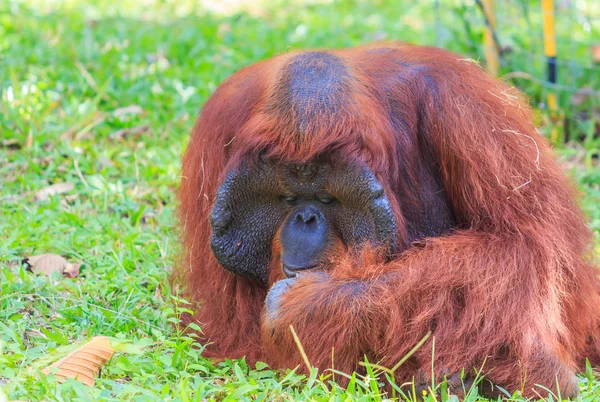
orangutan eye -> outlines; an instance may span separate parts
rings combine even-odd
[[[295,195],[283,195],[280,197],[282,201],[284,201],[289,204],[291,204],[295,203],[298,199],[299,198]]]
[[[319,201],[324,204],[328,204],[332,203],[335,199],[331,195],[325,194],[318,196]]]

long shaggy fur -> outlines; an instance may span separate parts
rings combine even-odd
[[[292,367],[302,363],[288,327],[293,324],[312,364],[323,369],[331,367],[331,347],[335,350],[335,369],[353,371],[364,356],[390,368],[431,330],[429,341],[395,374],[400,381],[410,380],[418,369],[430,373],[432,342],[435,338],[435,364],[436,376],[483,367],[488,379],[529,396],[535,395],[534,384],[543,384],[553,389],[574,387],[573,372],[583,366],[586,357],[599,364],[600,304],[598,274],[589,261],[591,239],[570,186],[552,157],[547,142],[534,128],[531,111],[518,91],[484,73],[476,63],[443,50],[398,43],[381,44],[329,52],[344,63],[348,102],[336,102],[334,109],[307,103],[311,118],[307,120],[290,103],[280,85],[283,71],[299,53],[289,53],[246,67],[225,81],[204,106],[183,159],[183,174],[179,196],[185,259],[175,274],[185,286],[187,297],[198,304],[194,320],[200,322],[208,356],[265,360],[275,365]],[[305,273],[282,299],[281,312],[274,322],[265,323],[262,315],[267,290],[220,267],[209,248],[209,214],[217,189],[228,169],[265,148],[273,155],[301,163],[327,150],[366,162],[384,186],[399,222],[398,255],[387,263],[368,250],[357,256],[339,254],[327,274]],[[411,217],[432,213],[434,195],[420,191],[429,170],[439,177],[457,224],[452,233],[411,243],[405,223]],[[271,279],[281,279],[272,271]]]

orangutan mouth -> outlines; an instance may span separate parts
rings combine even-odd
[[[308,267],[291,267],[285,264],[282,264],[282,269],[287,278],[297,278],[302,272],[310,270],[317,268],[317,265],[312,266]]]

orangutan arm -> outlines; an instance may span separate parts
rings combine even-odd
[[[460,231],[452,235],[428,240],[424,247],[414,247],[406,251],[399,259],[386,264],[364,265],[370,262],[343,261],[329,273],[312,273],[277,283],[269,295],[263,323],[263,347],[282,365],[292,367],[302,362],[289,327],[293,326],[312,365],[324,369],[331,367],[334,348],[334,368],[347,372],[355,371],[364,356],[387,367],[392,367],[431,330],[433,335],[414,356],[414,365],[425,368],[431,365],[432,342],[435,338],[436,375],[447,375],[481,366],[485,362],[495,368],[490,378],[514,390],[526,386],[530,395],[533,384],[556,384],[555,375],[562,393],[576,392],[576,383],[567,363],[560,360],[560,337],[568,336],[559,306],[570,296],[560,296],[561,278],[554,274],[560,270],[560,252],[547,249],[517,236],[512,237],[466,231]],[[516,372],[516,360],[507,356],[518,356],[521,373]],[[400,368],[397,379],[404,377]]]

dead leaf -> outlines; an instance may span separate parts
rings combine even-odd
[[[579,89],[572,95],[571,100],[572,105],[576,106],[580,106],[589,101],[600,102],[600,92],[588,87],[584,87]]]
[[[67,195],[65,198],[65,199],[67,202],[67,203],[71,204],[78,198],[78,194],[73,194],[71,195]]]
[[[63,275],[64,276],[70,278],[74,278],[78,276],[80,272],[81,263],[68,263],[65,267],[62,273]]]
[[[30,129],[26,142],[26,148],[29,149],[33,146],[33,140],[34,142],[33,133]]]
[[[130,137],[133,139],[138,139],[143,134],[150,131],[150,125],[145,124],[137,127],[128,128],[120,129],[109,135],[109,138],[114,141],[124,141]]]
[[[101,170],[111,167],[114,167],[114,164],[110,158],[104,156],[100,156],[97,160],[97,163],[100,171]]]
[[[591,50],[592,60],[596,63],[600,63],[600,43],[598,43],[591,46]]]
[[[221,23],[218,27],[217,32],[219,36],[222,36],[226,34],[231,32],[231,25],[226,23]]]
[[[142,113],[143,111],[142,107],[138,105],[130,105],[130,106],[119,108],[116,109],[112,112],[113,116],[120,118],[125,117],[132,115],[137,115]]]
[[[47,339],[47,337],[43,332],[36,328],[31,328],[25,331],[25,337],[28,339],[33,338],[31,337],[38,338]]]
[[[153,298],[157,301],[162,301],[163,299],[162,294],[162,290],[160,286],[157,286],[155,290]]]
[[[18,150],[22,148],[22,146],[20,142],[15,139],[7,139],[9,140],[4,140],[0,143],[0,147],[5,148],[11,150]]]
[[[151,63],[150,68],[154,68],[160,71],[164,70],[170,66],[169,60],[165,56],[165,52],[160,48],[156,53],[152,54],[146,54],[146,60]]]
[[[95,378],[99,373],[102,366],[114,355],[114,350],[111,346],[110,341],[107,337],[101,336],[95,336],[92,340],[46,368],[41,372],[47,375],[54,371],[53,369],[58,369],[53,373],[59,382],[63,382],[70,378],[74,379],[81,382],[86,385],[91,386],[95,385]]]
[[[74,188],[73,183],[65,182],[60,182],[47,187],[37,192],[34,197],[36,201],[43,201],[48,200],[50,196],[57,194],[65,193],[73,190]]]
[[[43,255],[28,257],[21,262],[28,265],[30,270],[35,273],[42,274],[50,276],[54,272],[59,272],[66,277],[73,278],[78,276],[82,263],[69,263],[66,259],[59,255],[53,254],[41,254]]]

